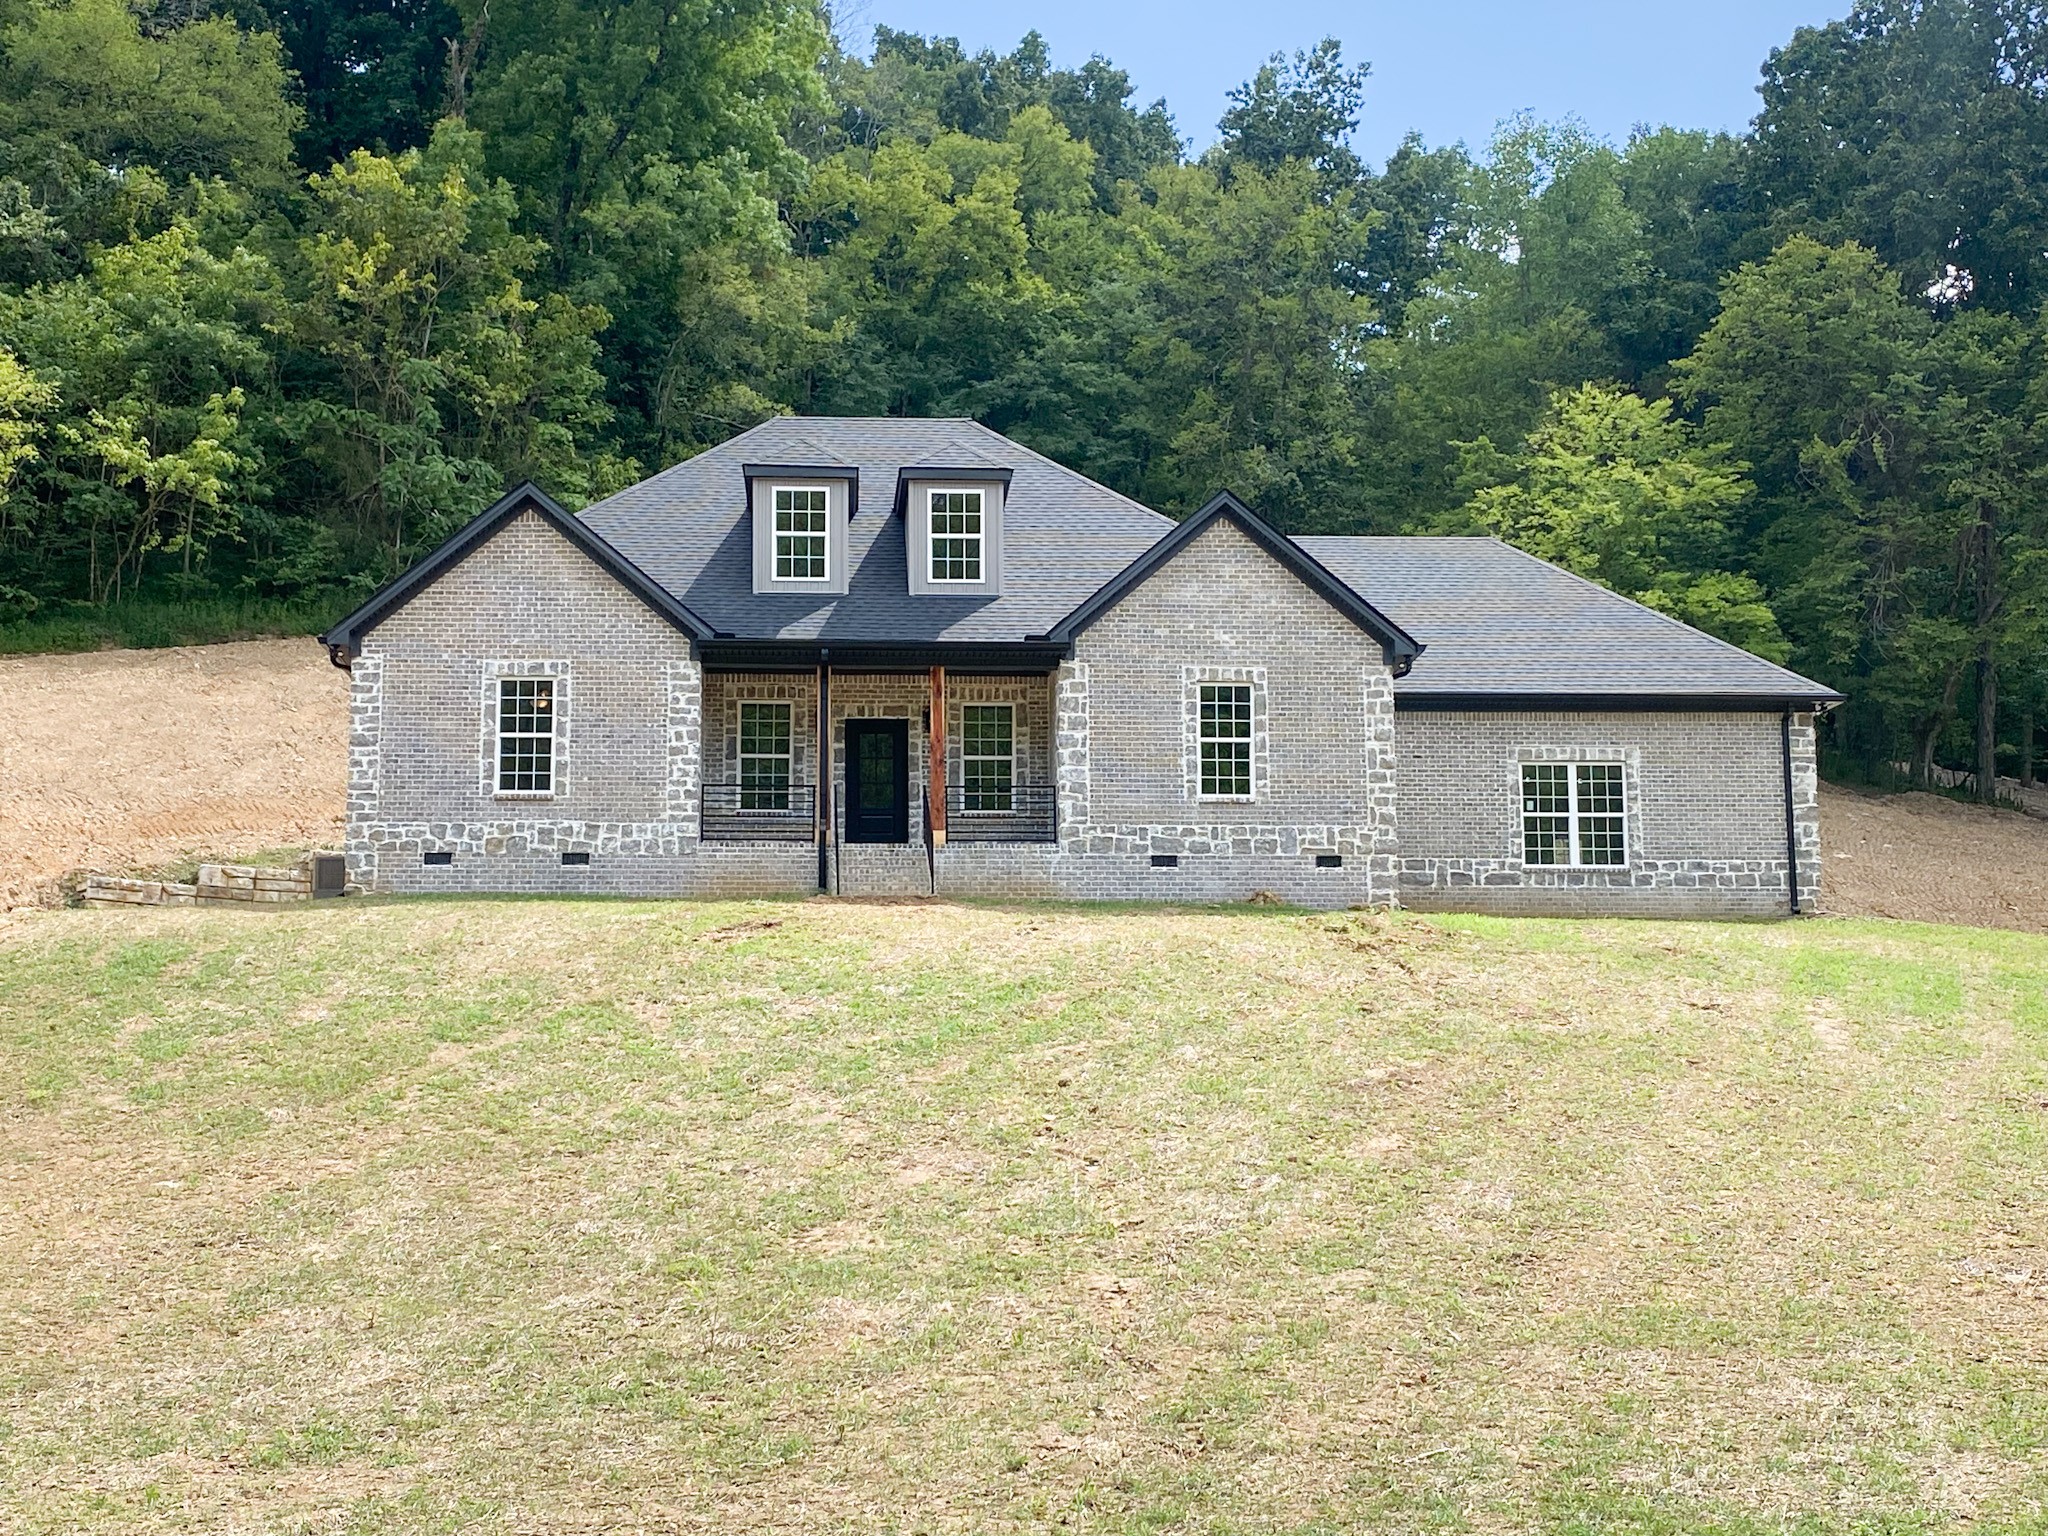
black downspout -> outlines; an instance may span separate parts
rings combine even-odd
[[[1790,915],[1800,915],[1801,909],[1798,882],[1799,877],[1791,741],[1792,711],[1788,708],[1781,714],[1781,751],[1783,778],[1786,845],[1788,864],[1788,894]]]

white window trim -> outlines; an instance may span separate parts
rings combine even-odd
[[[768,567],[771,579],[778,583],[823,586],[830,584],[833,563],[832,536],[832,496],[828,489],[814,485],[781,484],[770,486],[768,494],[769,530]],[[819,493],[825,499],[823,528],[815,534],[786,532],[777,525],[776,498],[785,491],[793,495],[800,493]],[[822,544],[821,574],[814,576],[783,575],[779,573],[779,540],[783,537],[817,537]]]
[[[485,798],[497,801],[544,802],[561,798],[568,792],[572,717],[570,668],[567,660],[487,660],[482,667],[481,789]],[[499,789],[499,711],[500,683],[509,679],[547,679],[554,683],[554,729],[550,791]]]
[[[1270,789],[1270,756],[1267,723],[1267,669],[1263,667],[1218,666],[1185,666],[1181,669],[1184,731],[1184,794],[1187,801],[1208,804],[1253,804],[1265,798]],[[1249,685],[1251,692],[1252,727],[1251,750],[1251,794],[1242,796],[1207,795],[1201,792],[1201,745],[1200,690],[1203,685]]]
[[[1638,754],[1634,748],[1587,747],[1531,749],[1518,753],[1511,764],[1513,819],[1512,864],[1531,875],[1570,871],[1619,875],[1632,871],[1638,861],[1640,846],[1640,779]],[[1570,862],[1547,864],[1531,863],[1527,859],[1523,786],[1523,768],[1536,765],[1569,766],[1568,825]],[[1580,860],[1578,765],[1618,766],[1621,770],[1623,798],[1623,860],[1618,863],[1587,863]]]
[[[1019,708],[1014,700],[967,700],[960,705],[958,737],[960,748],[959,784],[961,788],[962,807],[959,813],[964,816],[1002,817],[1016,815],[1017,791],[1021,784],[1019,772]],[[1010,752],[1007,759],[1010,765],[1011,808],[1007,811],[999,809],[969,809],[965,803],[969,777],[967,767],[970,762],[999,762],[1007,760],[998,756],[969,755],[966,750],[968,738],[965,726],[967,709],[999,708],[1008,711],[1010,719]]]
[[[936,586],[965,587],[982,587],[988,583],[988,536],[989,530],[988,493],[986,487],[978,485],[945,485],[930,483],[923,486],[924,554],[927,580]],[[979,574],[971,578],[950,578],[936,574],[938,535],[932,527],[931,499],[936,495],[967,494],[978,498],[981,531],[973,536],[977,549],[976,562]],[[947,534],[947,538],[964,537]]]

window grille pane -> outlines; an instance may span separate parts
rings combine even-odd
[[[1013,781],[1014,711],[1010,704],[962,706],[963,808],[969,812],[1008,813],[1014,809]]]
[[[823,580],[827,575],[827,493],[824,489],[778,488],[774,491],[775,571],[776,579]]]
[[[552,758],[555,712],[554,680],[545,678],[501,678],[498,699],[498,791],[516,793],[552,793]]]
[[[1565,865],[1571,863],[1569,817],[1524,816],[1524,863],[1532,865]]]
[[[1580,812],[1588,814],[1619,815],[1623,812],[1622,768],[1620,764],[1582,764],[1577,767]]]
[[[931,550],[931,579],[935,581],[978,581],[982,579],[982,494],[977,491],[930,492],[929,506]]]
[[[788,811],[790,803],[792,725],[790,704],[783,702],[742,702],[740,706],[739,739],[740,765],[740,809],[754,811]]]
[[[1523,767],[1523,807],[1525,815],[1533,814],[1563,816],[1570,812],[1568,769],[1562,764],[1528,764]]]
[[[1619,817],[1581,817],[1579,824],[1579,862],[1586,865],[1611,866],[1625,864],[1623,819]]]
[[[1618,764],[1582,764],[1577,766],[1579,863],[1587,865],[1616,866],[1626,863],[1622,767]]]
[[[1527,865],[1567,865],[1571,863],[1570,783],[1568,766],[1560,764],[1525,764],[1522,769],[1523,859]]]
[[[1251,763],[1252,710],[1251,687],[1245,684],[1202,684],[1199,690],[1200,734],[1200,792],[1203,797],[1250,798],[1253,793]]]

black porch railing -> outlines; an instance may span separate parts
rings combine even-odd
[[[816,787],[796,783],[770,786],[720,783],[704,785],[701,814],[701,835],[705,841],[813,841],[815,836]]]
[[[1002,791],[948,784],[946,798],[947,837],[949,842],[1051,842],[1057,839],[1057,787],[1050,785],[1014,785]]]

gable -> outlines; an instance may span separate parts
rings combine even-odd
[[[1132,597],[1199,545],[1208,550],[1231,546],[1239,566],[1222,565],[1210,577],[1213,591],[1227,591],[1238,569],[1252,569],[1245,562],[1258,562],[1281,569],[1292,581],[1377,642],[1396,677],[1405,673],[1424,647],[1316,561],[1306,551],[1260,519],[1227,491],[1179,526],[1050,630],[1047,638],[1067,644]],[[1200,604],[1200,594],[1190,593],[1187,600]]]
[[[358,653],[364,636],[511,527],[524,524],[533,531],[550,530],[579,568],[590,566],[674,628],[695,640],[711,638],[714,632],[698,616],[643,573],[603,539],[529,482],[513,490],[409,569],[383,587],[354,612],[320,637],[337,666]]]

